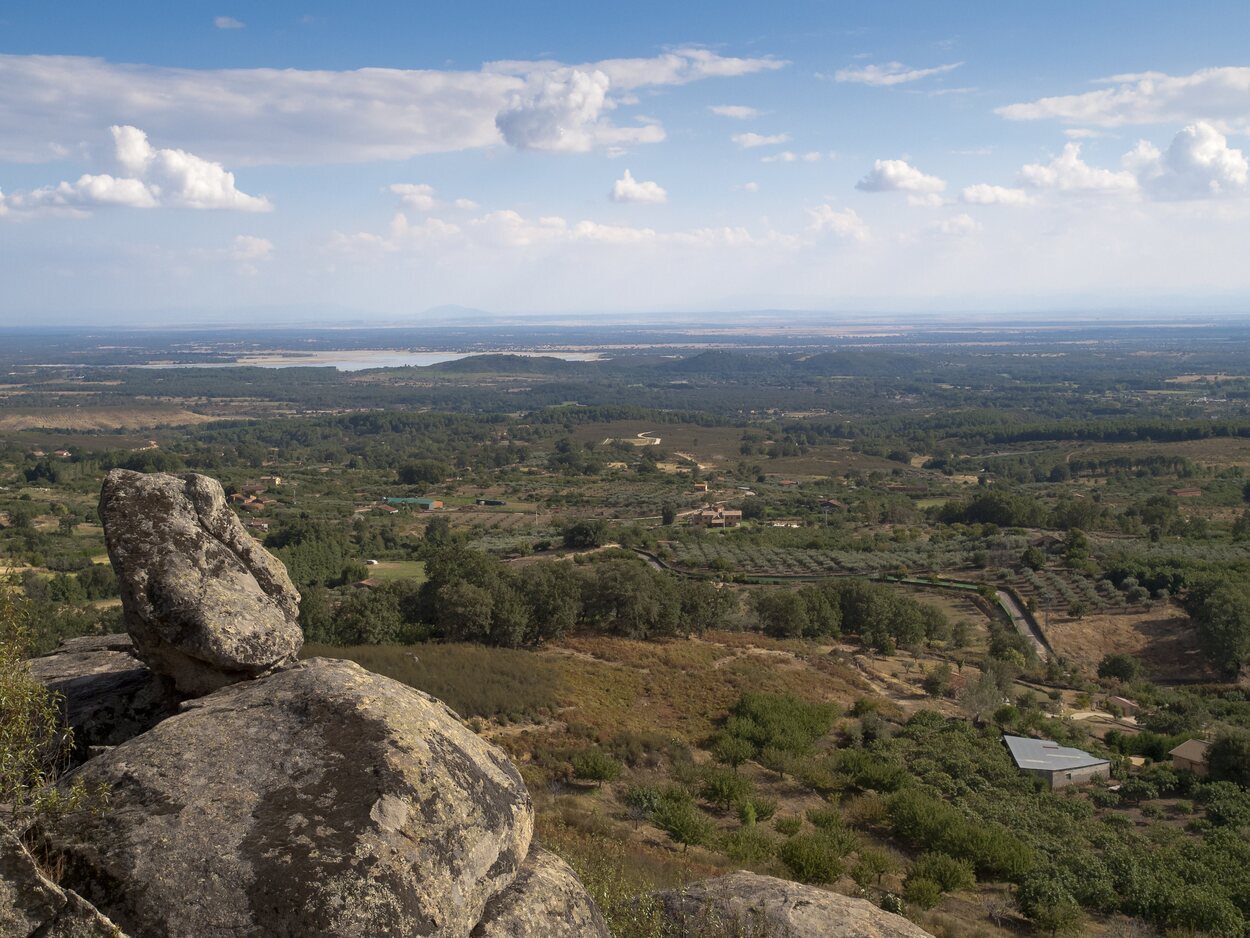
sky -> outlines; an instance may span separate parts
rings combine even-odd
[[[1110,319],[1139,312],[1250,313],[1250,3],[1240,2],[797,2],[567,3],[71,2],[0,5],[0,326],[44,323],[194,325],[212,322],[417,322],[437,307],[596,318],[783,310],[848,314],[1087,314]]]

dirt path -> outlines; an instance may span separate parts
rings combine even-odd
[[[1045,662],[1049,661],[1050,653],[1042,638],[1034,628],[1032,622],[1024,610],[1010,593],[1002,590],[996,590],[996,596],[998,601],[1010,618],[1017,631],[1031,642],[1040,661]]]

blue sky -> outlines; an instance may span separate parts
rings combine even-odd
[[[647,3],[624,6],[554,4],[205,4],[189,2],[0,6],[0,324],[378,319],[409,322],[433,306],[457,304],[506,313],[610,314],[787,308],[849,312],[1242,311],[1250,309],[1250,182],[1245,154],[1250,123],[1250,5],[1243,3]]]

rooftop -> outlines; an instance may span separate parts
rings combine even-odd
[[[1100,758],[1082,750],[1061,746],[1053,741],[1004,735],[1003,739],[1019,768],[1029,770],[1059,771],[1104,764],[1110,764],[1108,760]]]
[[[1205,762],[1209,745],[1206,741],[1195,739],[1190,739],[1179,745],[1168,753],[1172,756],[1178,756],[1183,759],[1194,762]]]

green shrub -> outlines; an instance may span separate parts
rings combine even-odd
[[[903,897],[907,903],[923,910],[929,910],[939,903],[942,896],[942,891],[939,885],[928,879],[912,877],[908,877],[904,887]]]
[[[791,836],[798,833],[802,826],[802,819],[796,816],[788,816],[777,818],[774,822],[774,828],[783,835],[787,836]]]
[[[759,865],[764,863],[776,854],[777,844],[775,840],[756,826],[741,827],[727,835],[722,846],[726,855],[736,863],[750,865]]]
[[[942,892],[948,892],[972,888],[975,884],[975,877],[971,862],[959,860],[942,853],[923,853],[913,864],[908,877],[929,881],[936,884]]]
[[[846,854],[840,845],[820,831],[812,833],[794,835],[782,844],[778,852],[780,858],[793,878],[800,882],[817,885],[834,883],[843,873],[842,857]]]
[[[570,759],[573,769],[574,777],[580,780],[593,781],[601,788],[603,781],[613,781],[621,775],[622,765],[601,749],[596,747],[574,754]]]
[[[753,789],[752,783],[744,777],[726,769],[711,769],[705,772],[700,792],[703,798],[723,810],[728,810],[736,803],[750,796]]]

